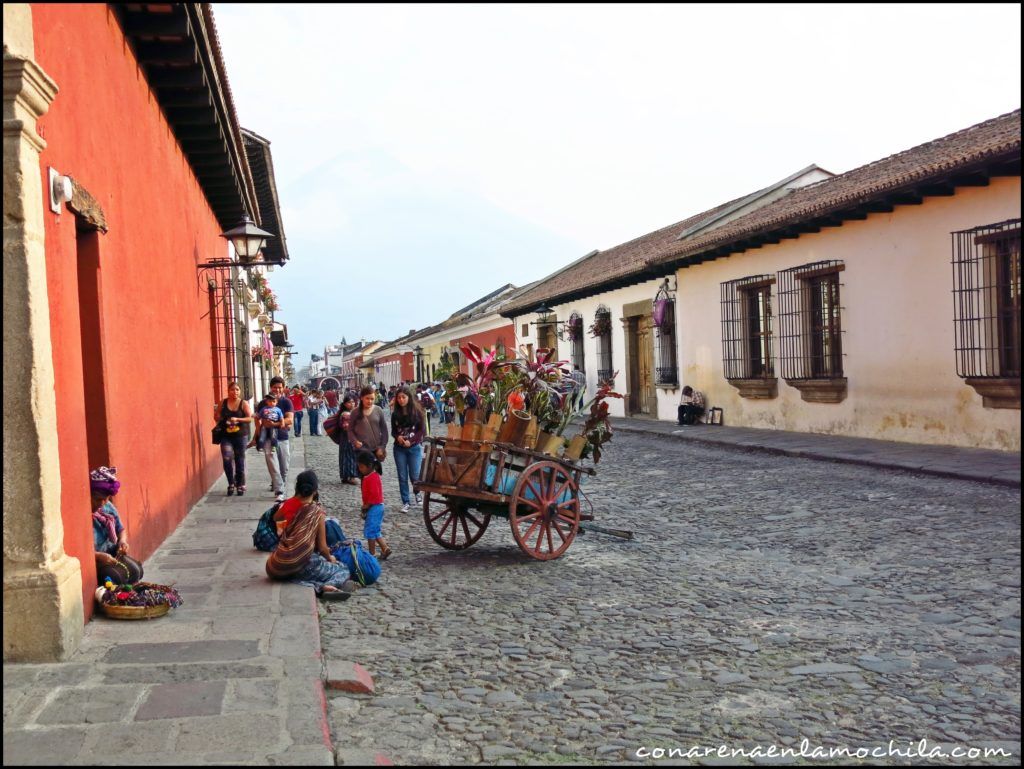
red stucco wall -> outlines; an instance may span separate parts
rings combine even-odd
[[[110,465],[116,465],[123,486],[115,501],[126,527],[133,554],[146,559],[176,526],[221,472],[218,450],[209,440],[214,400],[211,347],[208,296],[195,264],[227,253],[220,229],[107,4],[32,4],[36,59],[60,90],[38,127],[48,145],[41,155],[41,174],[50,166],[78,180],[98,201],[106,216],[110,232],[94,236],[99,266],[99,306],[90,310],[101,319]],[[46,201],[45,243],[58,416],[65,552],[81,560],[86,613],[91,614],[95,578],[88,484],[88,442],[83,430],[86,404],[80,320],[78,257],[74,216],[65,208],[61,216],[50,212]]]
[[[485,352],[489,351],[492,346],[497,346],[499,338],[506,347],[507,355],[514,356],[515,352],[515,336],[513,324],[509,324],[489,330],[458,338],[458,340],[452,340],[451,344],[465,345],[470,342],[474,343]],[[469,362],[460,354],[459,362],[461,371],[471,374]]]

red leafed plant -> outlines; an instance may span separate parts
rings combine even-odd
[[[623,398],[622,394],[612,391],[610,381],[600,385],[594,398],[582,408],[584,412],[589,408],[589,412],[583,424],[580,434],[587,438],[587,445],[583,453],[583,458],[591,454],[594,464],[598,463],[602,454],[601,447],[612,439],[612,430],[609,418],[608,398]],[[613,381],[618,372],[614,373],[611,379]]]

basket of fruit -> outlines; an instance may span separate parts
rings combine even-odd
[[[101,611],[108,617],[118,619],[149,619],[163,616],[183,602],[177,590],[170,586],[144,582],[122,585],[114,585],[109,579],[96,592],[96,599]]]

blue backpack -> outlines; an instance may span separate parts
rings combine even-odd
[[[377,558],[364,549],[361,542],[357,540],[346,545],[340,544],[332,550],[336,558],[348,568],[352,579],[365,586],[375,583],[381,575],[381,566]]]
[[[329,516],[325,521],[326,539],[328,548],[332,549],[338,544],[344,541],[346,537],[338,520]]]
[[[269,552],[274,550],[279,543],[279,539],[276,529],[276,525],[272,518],[280,505],[274,505],[262,515],[252,536],[254,547],[258,550]]]

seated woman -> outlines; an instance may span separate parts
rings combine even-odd
[[[329,600],[344,600],[358,588],[358,584],[349,579],[349,570],[332,555],[327,543],[325,511],[317,499],[318,479],[313,470],[306,470],[296,477],[295,496],[283,504],[275,516],[276,522],[282,522],[289,518],[276,548],[269,556],[266,565],[266,573],[273,579],[287,580],[313,587],[318,595]]]
[[[93,511],[92,516],[96,565],[98,585],[102,585],[108,579],[117,584],[131,584],[143,579],[143,565],[127,555],[129,546],[125,534],[125,529],[111,500],[118,492],[120,484],[116,477],[116,468],[103,466],[90,472],[90,487]]]

